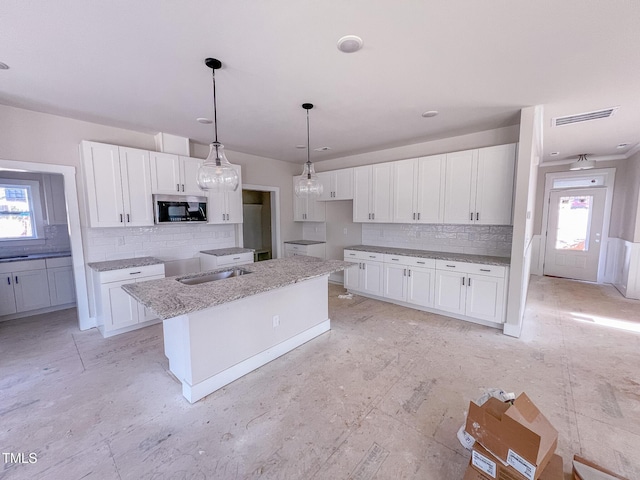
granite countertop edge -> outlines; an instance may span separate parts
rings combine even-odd
[[[287,244],[308,245],[324,244],[327,242],[323,241],[305,240],[289,240],[291,241],[286,241],[283,243]]]
[[[117,270],[131,268],[154,265],[165,263],[161,260],[154,257],[134,257],[136,258],[131,258],[98,262],[92,262],[87,264],[91,269],[97,272],[101,272]]]
[[[55,258],[66,257],[71,256],[71,251],[65,252],[49,252],[45,253],[29,254],[25,256],[19,256],[3,258],[0,258],[0,263],[5,263],[22,261],[41,260],[39,259]]]
[[[343,270],[352,264],[339,260],[320,260],[313,257],[294,257],[247,264],[236,267],[252,272],[250,274],[197,285],[184,285],[176,280],[183,278],[192,278],[223,270],[230,268],[220,268],[195,274],[181,275],[123,285],[122,288],[130,295],[164,320],[232,302],[251,296],[288,286],[303,281],[327,275]]]
[[[410,249],[394,247],[385,247],[365,245],[356,245],[345,247],[344,250],[350,250],[395,255],[410,256],[424,258],[429,258],[439,260],[456,261],[468,263],[475,263],[499,266],[510,266],[511,261],[509,257],[505,257],[475,254],[469,254],[449,252],[430,251],[426,250]]]
[[[212,249],[200,251],[200,253],[205,254],[216,256],[223,256],[239,254],[246,253],[254,253],[255,249],[251,248],[237,247],[230,247],[228,248]]]

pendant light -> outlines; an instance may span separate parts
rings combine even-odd
[[[305,163],[303,172],[300,178],[296,181],[295,188],[295,193],[297,197],[317,197],[321,195],[323,191],[323,186],[315,172],[314,165],[311,163],[310,158],[309,110],[313,108],[313,104],[309,103],[302,104],[302,108],[306,110],[307,120],[307,162]]]
[[[595,160],[587,160],[587,154],[580,154],[577,161],[573,162],[570,166],[570,170],[574,171],[577,170],[582,170],[591,169],[595,167]]]
[[[230,164],[224,152],[224,146],[218,141],[217,124],[217,115],[216,92],[215,71],[221,68],[222,64],[219,60],[212,58],[205,59],[205,65],[212,69],[214,128],[214,140],[210,145],[210,151],[207,157],[203,163],[199,168],[197,174],[197,182],[200,188],[204,190],[210,190],[215,192],[236,191],[239,184],[239,177],[237,172],[234,167]]]

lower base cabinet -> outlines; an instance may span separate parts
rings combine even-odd
[[[301,255],[316,257],[324,260],[326,257],[326,247],[325,243],[322,243],[306,245],[290,243],[285,242],[284,247],[285,253],[285,257],[291,257]]]
[[[97,327],[105,338],[146,326],[153,321],[159,321],[155,315],[123,290],[121,285],[164,278],[164,264],[146,266],[101,272],[93,271],[93,277],[95,293]]]
[[[467,320],[490,324],[502,324],[505,320],[508,267],[424,258],[345,250],[344,260],[354,262],[354,266],[345,270],[344,285],[347,290],[388,300],[395,303]],[[379,281],[382,288],[372,287]],[[374,256],[377,261],[367,260]]]

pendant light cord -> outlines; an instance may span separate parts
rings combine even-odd
[[[214,127],[214,131],[215,139],[214,141],[217,145],[218,141],[217,120],[217,115],[216,92],[215,69],[212,69],[212,77],[213,93]]]
[[[306,110],[307,116],[307,165],[309,166],[311,165],[310,158],[310,138],[309,117],[309,109]],[[311,171],[309,167],[308,175],[308,179],[311,179]]]

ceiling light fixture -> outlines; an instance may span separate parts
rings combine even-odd
[[[352,53],[356,52],[362,48],[363,44],[363,40],[359,37],[355,35],[347,35],[340,38],[337,43],[337,47],[341,52],[346,53]]]
[[[197,174],[197,182],[200,188],[204,190],[210,190],[218,192],[229,191],[236,191],[239,184],[239,177],[237,172],[234,167],[230,164],[224,152],[224,146],[218,141],[217,122],[216,87],[215,76],[215,71],[221,68],[222,64],[219,60],[212,58],[205,59],[205,65],[212,69],[213,101],[213,108],[214,140],[210,145],[210,151],[207,157],[203,163],[199,168]]]
[[[422,117],[427,118],[429,118],[437,116],[439,112],[435,110],[430,110],[432,111],[424,111],[426,112],[422,113]]]
[[[314,166],[310,160],[310,140],[309,117],[309,110],[313,108],[313,104],[309,103],[302,104],[302,108],[306,110],[307,124],[307,162],[305,163],[303,173],[298,179],[295,184],[295,193],[297,197],[317,197],[321,195],[323,191],[323,186],[315,172]]]
[[[591,169],[595,167],[595,160],[587,160],[587,154],[579,154],[577,161],[573,162],[570,166],[570,170],[574,171],[577,170],[582,170]]]

